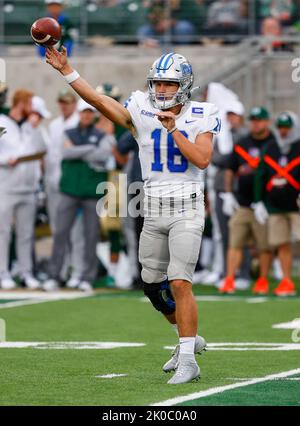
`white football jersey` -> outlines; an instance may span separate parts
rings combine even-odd
[[[130,114],[137,133],[135,137],[139,146],[139,155],[144,183],[145,195],[153,197],[181,197],[186,198],[196,193],[198,196],[204,189],[204,171],[200,169],[185,158],[180,151],[172,137],[157,118],[156,114],[159,110],[154,108],[150,102],[148,94],[140,91],[135,91],[125,104]],[[194,143],[198,134],[209,132],[216,134],[220,131],[221,123],[218,113],[218,109],[214,104],[189,101],[182,108],[180,114],[176,116],[176,123],[177,127],[187,138],[190,142]]]

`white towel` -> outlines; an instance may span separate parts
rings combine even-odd
[[[232,91],[224,86],[223,84],[213,82],[208,85],[208,89],[207,102],[213,103],[218,107],[222,124],[221,130],[218,136],[218,145],[220,153],[224,155],[231,153],[233,149],[233,141],[231,133],[229,124],[227,120],[227,112],[232,110],[232,108],[236,109],[239,103],[239,109],[241,104],[237,95]]]

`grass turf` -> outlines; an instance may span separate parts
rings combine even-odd
[[[6,320],[7,332],[7,341],[110,341],[146,343],[145,347],[98,350],[0,349],[0,405],[146,405],[210,388],[234,383],[233,378],[248,378],[259,377],[300,367],[299,351],[209,351],[198,359],[203,377],[199,382],[176,386],[167,385],[168,375],[162,372],[161,367],[171,353],[162,347],[176,344],[176,335],[160,314],[153,310],[150,304],[141,302],[142,292],[114,292],[88,298],[65,301],[58,301],[1,310],[0,317]],[[198,301],[200,333],[210,342],[270,342],[291,343],[291,330],[271,329],[274,323],[291,321],[299,316],[299,299],[279,300],[271,297],[264,303],[255,304],[247,303],[247,298],[227,301],[225,296],[223,301],[208,302]],[[264,390],[255,392],[249,387],[235,390],[231,399],[219,403],[254,405],[260,401],[254,396],[264,393],[267,403],[274,401],[274,405],[281,405],[277,397],[272,397],[279,382],[271,382],[267,384],[254,385]],[[124,374],[129,376],[110,379],[99,379],[94,376],[111,373]],[[217,294],[214,290],[195,287],[195,294]],[[202,399],[201,404],[218,404],[217,398]],[[300,395],[300,382],[287,382]],[[282,398],[280,402],[285,403],[286,399]]]

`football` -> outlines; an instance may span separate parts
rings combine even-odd
[[[56,44],[60,41],[61,37],[61,28],[58,22],[54,18],[44,17],[46,18],[41,18],[35,21],[31,27],[31,36],[35,43],[46,47],[52,46]]]

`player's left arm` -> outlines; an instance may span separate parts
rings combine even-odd
[[[212,156],[213,150],[213,133],[209,132],[205,132],[197,135],[194,143],[190,142],[176,127],[175,116],[172,112],[168,111],[156,113],[158,119],[169,132],[172,132],[172,135],[175,142],[183,156],[189,161],[201,169],[205,169],[209,164]],[[176,128],[176,130],[172,130]]]
[[[190,142],[180,131],[176,130],[172,135],[175,142],[182,154],[187,160],[195,165],[201,169],[205,169],[210,163],[213,151],[213,134],[209,132],[204,133],[200,134],[196,137],[195,143]]]

